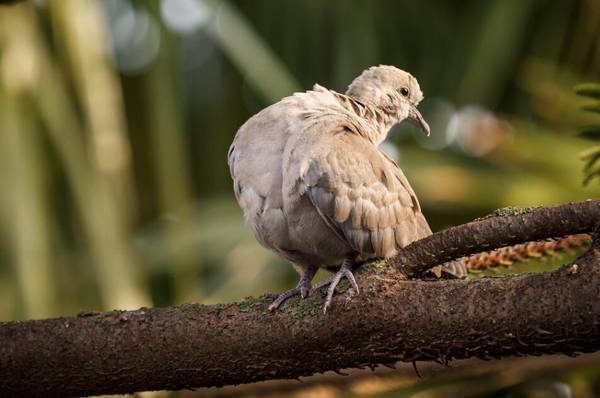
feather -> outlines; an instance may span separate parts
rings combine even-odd
[[[416,239],[412,235],[408,229],[408,223],[398,224],[394,230],[396,244],[401,248],[406,246],[410,243]]]
[[[383,234],[381,230],[377,229],[370,231],[371,238],[371,242],[373,247],[373,251],[376,257],[383,257]]]
[[[383,246],[381,256],[388,258],[396,254],[396,248],[394,232],[393,228],[384,228],[382,233],[383,237]]]
[[[334,218],[336,221],[341,223],[347,220],[350,214],[352,208],[352,204],[347,196],[337,196],[335,199],[335,207]]]
[[[378,226],[379,214],[378,210],[373,203],[369,201],[365,201],[365,221],[364,226],[370,230],[376,230]]]
[[[368,202],[361,198],[358,198],[354,203],[352,210],[352,228],[356,229],[360,229],[362,225],[362,222],[365,210],[365,204]]]

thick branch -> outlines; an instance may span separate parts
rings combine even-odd
[[[332,391],[331,396],[355,396],[356,389],[360,389],[364,382],[379,384],[376,396],[381,396],[385,389],[389,393],[385,396],[397,396],[394,392],[430,382],[431,377],[440,377],[451,384],[453,379],[461,382],[455,384],[465,391],[473,392],[472,387],[485,385],[486,390],[470,396],[484,396],[505,387],[546,376],[550,373],[558,373],[567,368],[571,372],[597,365],[600,361],[600,352],[579,355],[575,358],[557,354],[538,357],[514,357],[491,361],[474,358],[452,361],[451,366],[430,362],[420,362],[414,365],[410,363],[397,363],[393,368],[384,366],[373,369],[355,369],[343,370],[344,377],[332,372],[302,378],[302,382],[295,380],[272,380],[241,385],[216,388],[200,388],[193,392],[186,394],[186,398],[235,398],[253,396],[311,396],[311,392],[325,389]],[[495,374],[490,381],[489,374]],[[418,375],[414,368],[418,367]]]
[[[328,315],[321,314],[322,296],[316,293],[306,300],[293,299],[278,312],[267,312],[270,297],[228,305],[207,306],[190,304],[175,308],[159,308],[85,315],[75,317],[0,324],[0,396],[74,396],[235,384],[262,380],[299,377],[324,371],[400,361],[429,360],[445,362],[455,358],[491,358],[519,355],[592,352],[600,348],[600,243],[597,238],[588,252],[571,265],[553,272],[505,278],[485,278],[473,281],[405,281],[395,269],[376,263],[366,265],[358,277],[362,294],[351,298],[337,294]]]
[[[439,232],[413,243],[405,248],[394,258],[389,260],[390,264],[396,267],[408,276],[418,275],[437,265],[466,256],[520,243],[582,233],[591,233],[600,220],[600,200],[586,200],[586,201],[522,211],[517,209],[513,215],[504,215],[492,216],[455,227]]]

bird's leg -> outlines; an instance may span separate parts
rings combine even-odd
[[[343,277],[346,277],[350,283],[357,294],[359,294],[359,288],[355,279],[354,275],[352,273],[352,269],[355,263],[357,255],[352,255],[347,257],[343,262],[338,272],[329,278],[315,286],[313,290],[316,290],[329,284],[326,300],[323,308],[323,312],[326,313],[327,309],[331,303],[333,295],[338,284]]]
[[[273,310],[277,309],[280,305],[288,299],[295,296],[299,295],[303,298],[305,298],[309,295],[311,288],[311,282],[319,267],[313,266],[301,266],[297,264],[293,264],[294,268],[298,271],[300,275],[300,279],[296,287],[287,291],[286,291],[278,296],[273,303],[269,306],[268,310]]]

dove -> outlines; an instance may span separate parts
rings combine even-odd
[[[259,243],[290,262],[300,277],[296,287],[279,295],[268,308],[274,310],[294,295],[305,298],[313,291],[328,286],[323,312],[330,306],[335,289],[342,278],[346,278],[357,295],[359,288],[352,271],[358,259],[393,257],[401,248],[432,233],[414,191],[399,166],[378,147],[393,126],[405,120],[413,121],[425,134],[430,135],[430,128],[417,108],[424,96],[414,76],[393,66],[379,65],[364,70],[349,86],[345,95],[315,84],[312,90],[291,95],[269,106],[247,120],[238,130],[228,153],[228,160],[235,196],[251,229]],[[339,271],[311,289],[311,283],[318,269],[340,264]]]

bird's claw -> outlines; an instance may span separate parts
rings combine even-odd
[[[311,292],[321,289],[323,287],[328,286],[326,298],[323,308],[324,315],[331,303],[333,295],[337,286],[343,277],[347,279],[355,293],[359,295],[360,291],[357,282],[352,272],[352,268],[354,264],[354,258],[347,258],[342,265],[338,272],[326,280],[319,283],[311,289],[310,279],[312,279],[312,275],[309,277],[303,277],[295,288],[287,291],[279,295],[268,308],[271,311],[276,309],[288,299],[298,295],[304,298],[308,297]]]
[[[294,288],[282,293],[278,296],[268,308],[269,311],[272,311],[276,309],[288,299],[300,295],[303,299],[309,296],[311,288],[310,281],[301,280],[298,285]]]
[[[358,285],[354,276],[351,270],[351,266],[343,265],[338,272],[329,279],[324,283],[319,286],[319,288],[324,286],[328,284],[329,285],[326,298],[325,303],[323,307],[323,313],[326,314],[327,310],[331,303],[333,295],[337,286],[344,276],[349,282],[357,295],[360,291]]]
[[[302,284],[300,287],[300,295],[303,299],[308,297],[311,290],[311,288],[310,284]]]

